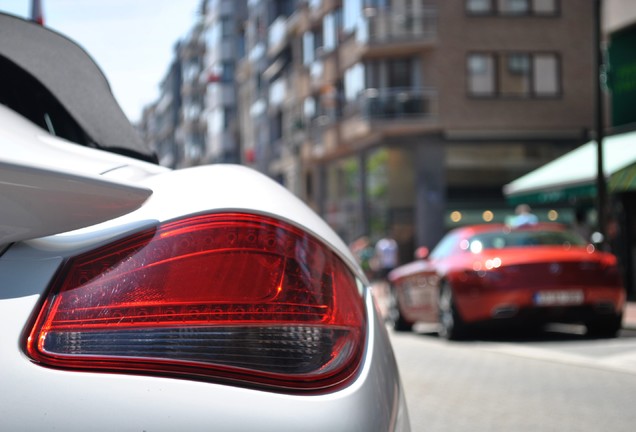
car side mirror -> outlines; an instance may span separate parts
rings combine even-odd
[[[417,260],[425,260],[427,259],[429,255],[429,251],[428,247],[424,246],[421,246],[416,249],[414,253],[414,258]]]

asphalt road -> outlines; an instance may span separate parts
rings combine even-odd
[[[585,338],[582,326],[560,326],[532,336],[502,335],[483,337],[478,341],[450,342],[442,340],[424,327],[413,333],[390,333],[404,385],[413,431],[560,431],[636,431],[636,330],[624,330],[618,339],[598,340]]]

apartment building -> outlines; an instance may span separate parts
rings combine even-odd
[[[179,46],[177,53],[179,65],[181,69],[180,96],[181,105],[179,112],[179,120],[176,132],[177,139],[180,145],[181,154],[175,167],[179,168],[198,165],[206,162],[208,155],[208,146],[206,140],[206,133],[208,125],[205,109],[204,100],[208,84],[203,72],[205,68],[206,44],[204,38],[206,30],[205,22],[206,16],[206,2],[203,2],[199,17],[189,33]]]
[[[237,111],[238,95],[235,78],[238,61],[245,56],[244,32],[247,0],[207,0],[203,2],[205,6],[202,42],[207,49],[203,58],[203,70],[199,80],[205,87],[202,103],[203,116],[206,126],[204,141],[206,146],[203,157],[204,163],[240,163],[240,148]]]
[[[159,101],[146,111],[154,118],[143,123],[155,129],[151,138],[164,165],[178,167],[217,162],[239,162],[269,174],[312,206],[349,242],[362,234],[374,237],[389,234],[399,241],[405,261],[417,245],[433,246],[446,230],[458,224],[505,219],[511,211],[502,194],[502,186],[587,141],[594,126],[594,93],[595,85],[593,1],[567,0],[203,0],[200,17],[185,40],[176,45],[176,58],[162,85],[166,88]]]
[[[239,94],[240,141],[242,146],[242,163],[266,173],[280,182],[302,198],[304,194],[299,177],[301,173],[298,151],[303,140],[303,136],[298,136],[288,124],[293,115],[294,106],[302,101],[302,97],[295,94],[294,81],[296,77],[297,66],[293,61],[301,55],[300,46],[301,34],[297,32],[293,21],[297,16],[299,6],[304,8],[304,3],[296,0],[264,1],[249,0],[245,32],[246,54],[239,64],[237,75],[237,83]]]
[[[237,97],[235,74],[237,61],[244,56],[243,30],[246,13],[246,0],[202,0],[194,25],[185,37],[175,45],[173,59],[161,84],[159,100],[145,109],[139,128],[143,137],[155,150],[162,165],[177,168],[213,163],[240,163],[240,144],[238,140]]]
[[[181,100],[181,64],[179,59],[176,55],[171,62],[165,75],[160,84],[160,96],[157,101],[145,107],[140,123],[137,127],[142,138],[154,150],[161,165],[173,168],[177,167],[181,158],[182,146],[177,136],[177,131],[180,122]],[[176,43],[174,50],[177,54],[180,50],[180,43]]]
[[[374,236],[389,234],[398,240],[406,260],[417,245],[433,245],[453,224],[504,219],[511,212],[502,195],[501,186],[586,141],[594,122],[594,90],[593,3],[573,0],[343,0],[283,1],[249,0],[245,57],[238,72],[241,101],[241,138],[244,145],[244,160],[279,180],[315,208],[347,241],[364,234]]]

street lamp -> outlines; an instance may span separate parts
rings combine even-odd
[[[603,66],[602,43],[602,35],[601,30],[602,22],[602,0],[594,0],[594,46],[596,69],[595,74],[596,78],[595,93],[595,131],[597,147],[597,175],[596,179],[597,199],[597,217],[598,225],[597,230],[602,236],[604,245],[606,243],[605,234],[608,213],[607,212],[607,190],[603,167],[603,140],[604,134],[603,128],[604,124],[603,107],[603,95],[601,75]]]

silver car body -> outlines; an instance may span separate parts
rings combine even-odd
[[[410,429],[405,401],[395,360],[384,323],[378,316],[366,279],[346,246],[321,218],[284,188],[258,172],[238,165],[211,165],[179,170],[170,170],[151,163],[78,145],[54,136],[0,104],[0,353],[0,430],[122,430],[135,430],[312,431],[406,431]],[[190,215],[226,211],[250,212],[284,221],[309,233],[335,252],[364,285],[362,293],[367,320],[364,354],[355,377],[345,386],[314,394],[303,394],[193,379],[145,374],[69,370],[41,365],[28,356],[25,350],[26,338],[39,307],[61,265],[69,258],[112,242],[151,226]]]

